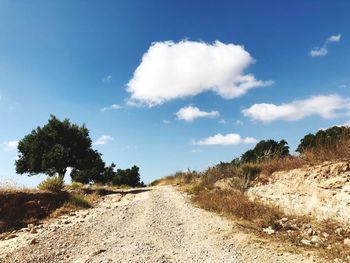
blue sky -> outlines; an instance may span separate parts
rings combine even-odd
[[[0,116],[3,123],[0,127],[0,181],[12,179],[19,183],[35,186],[44,176],[29,177],[15,174],[14,163],[17,154],[15,144],[34,128],[45,123],[51,114],[79,124],[85,123],[95,144],[107,163],[114,161],[121,169],[135,164],[141,168],[142,178],[146,182],[182,169],[203,169],[220,161],[229,161],[254,146],[254,142],[263,139],[286,139],[293,151],[303,135],[329,126],[344,124],[350,120],[350,38],[350,1],[210,1],[121,1],[10,1],[0,0]]]

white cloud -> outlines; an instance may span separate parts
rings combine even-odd
[[[103,84],[104,83],[108,83],[111,82],[112,78],[112,76],[110,75],[107,76],[102,79]]]
[[[176,114],[175,112],[175,114],[179,120],[183,120],[188,122],[192,122],[193,121],[197,118],[212,118],[219,117],[220,115],[218,111],[212,111],[208,112],[202,111],[197,107],[189,106],[181,108]]]
[[[18,145],[18,141],[17,140],[13,140],[11,141],[7,141],[3,142],[3,147],[4,145],[3,149],[6,151],[11,151],[16,150]]]
[[[122,106],[117,104],[113,104],[107,107],[101,108],[100,111],[103,112],[111,110],[116,110],[121,109],[124,107]]]
[[[159,105],[170,100],[198,95],[201,93],[211,91],[216,93],[226,99],[232,99],[240,96],[244,94],[249,90],[258,87],[272,85],[273,81],[263,81],[255,79],[254,75],[250,74],[244,74],[243,71],[250,65],[254,63],[254,59],[250,55],[243,46],[232,44],[225,44],[217,40],[213,44],[184,40],[177,43],[170,41],[153,43],[148,50],[143,56],[140,64],[135,71],[132,78],[127,85],[127,91],[131,94],[128,105],[137,105],[141,104],[150,106]]]
[[[220,119],[219,122],[221,124],[227,124],[227,121],[224,119]]]
[[[171,121],[169,120],[164,120],[162,121],[163,123],[164,124],[168,125],[171,124]]]
[[[225,134],[227,135],[218,134],[209,137],[202,140],[192,142],[194,143],[192,144],[199,145],[228,145],[247,144],[255,143],[258,141],[254,138],[249,137],[243,138],[238,134],[231,133],[233,134]]]
[[[204,152],[200,149],[192,149],[191,152],[194,153],[199,153]]]
[[[341,84],[337,87],[341,89],[343,88],[346,88],[348,86],[345,84]]]
[[[278,120],[293,121],[299,120],[309,116],[316,115],[326,119],[332,118],[344,115],[349,115],[350,111],[350,98],[345,98],[338,95],[318,95],[320,96],[315,96],[302,100],[296,100],[289,103],[285,103],[278,105],[265,103],[257,104],[252,105],[251,107],[243,110],[242,113],[253,120],[257,120],[267,122]]]
[[[327,42],[339,42],[341,39],[341,34],[337,34],[339,35],[334,35],[330,36],[327,40]]]
[[[337,34],[339,35],[331,35],[331,36],[327,38],[322,47],[313,47],[309,53],[312,57],[317,57],[324,56],[328,54],[328,44],[332,42],[339,42],[341,39],[341,34]]]
[[[95,141],[94,140],[93,145],[106,145],[108,142],[113,141],[114,141],[114,138],[112,136],[106,135],[104,135],[100,137]]]
[[[315,47],[310,51],[310,55],[313,57],[315,57],[324,56],[328,54],[328,52],[327,48],[323,47],[319,48],[320,47]]]

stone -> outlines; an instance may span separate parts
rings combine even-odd
[[[273,227],[270,226],[266,228],[263,228],[263,232],[267,233],[267,234],[271,235],[275,233],[275,230],[271,228]]]
[[[311,245],[311,241],[310,241],[306,239],[302,239],[300,242],[304,245],[310,246]]]
[[[345,244],[343,245],[350,246],[350,238],[345,238],[343,242]]]

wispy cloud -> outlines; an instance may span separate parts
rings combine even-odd
[[[317,57],[324,56],[328,54],[328,47],[329,43],[335,42],[339,42],[341,39],[341,34],[337,34],[339,35],[333,35],[327,38],[324,43],[322,47],[313,47],[309,53],[311,57]]]
[[[345,84],[341,84],[337,87],[341,89],[348,87],[347,86],[346,84]]]
[[[194,153],[200,153],[204,151],[200,149],[199,149],[192,149],[191,152]]]
[[[278,105],[266,103],[255,104],[248,108],[243,110],[242,112],[245,116],[257,121],[269,122],[277,120],[294,121],[302,119],[309,116],[316,115],[326,119],[333,118],[350,114],[350,98],[343,97],[338,95],[318,95],[320,96],[315,96],[302,100],[296,100],[289,103],[285,103]]]
[[[241,96],[250,90],[254,88],[271,85],[273,81],[265,81],[257,80],[253,74],[244,74],[244,70],[255,61],[243,46],[232,44],[225,44],[219,41],[212,43],[208,43],[184,40],[176,43],[172,41],[160,42],[156,42],[151,45],[148,50],[143,56],[142,61],[135,71],[132,78],[127,85],[127,91],[131,94],[128,105],[139,105],[141,104],[151,106],[159,105],[171,100],[193,96],[210,91],[214,92],[226,99],[232,99]]]
[[[238,126],[243,126],[244,124],[244,122],[240,120],[236,120],[235,122],[234,120],[234,124]]]
[[[164,124],[168,125],[171,124],[171,121],[169,120],[164,120],[162,121],[163,123]]]
[[[111,110],[118,110],[123,108],[124,107],[118,104],[113,104],[107,107],[104,107],[100,109],[101,112],[105,112]]]
[[[18,141],[16,140],[10,140],[12,141],[7,141],[3,142],[3,150],[6,151],[12,151],[17,149],[18,145]]]
[[[102,79],[102,82],[105,83],[110,83],[112,80],[112,76],[110,75],[108,75]]]
[[[196,141],[193,142],[194,145],[229,145],[246,144],[250,144],[255,143],[258,141],[254,138],[250,137],[243,138],[238,134],[232,133],[230,134],[223,135],[221,134],[217,134],[213,136],[211,136],[202,140]]]
[[[104,135],[100,137],[95,141],[94,140],[93,145],[97,146],[100,145],[105,145],[109,142],[114,141],[114,138],[112,136],[106,135]]]
[[[175,112],[175,114],[178,120],[183,120],[187,122],[191,122],[198,118],[212,118],[219,117],[220,115],[218,111],[209,111],[211,112],[202,111],[197,107],[189,106],[181,108],[176,114]]]

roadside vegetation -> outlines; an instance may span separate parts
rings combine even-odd
[[[343,241],[350,238],[350,231],[340,227],[339,223],[328,220],[320,223],[310,217],[292,216],[286,216],[278,207],[264,203],[258,200],[249,198],[246,191],[254,185],[267,183],[274,172],[287,171],[298,168],[320,164],[325,161],[350,161],[350,128],[336,126],[325,130],[321,130],[314,134],[308,134],[302,138],[296,150],[299,154],[291,155],[286,141],[262,140],[254,148],[243,153],[239,158],[235,158],[230,162],[222,162],[201,172],[192,171],[179,172],[155,181],[150,185],[177,185],[185,192],[189,194],[192,201],[200,207],[231,218],[248,228],[256,231],[260,234],[268,235],[279,240],[291,242],[297,245],[319,250],[325,257],[346,259],[350,252],[350,245],[345,245]],[[315,239],[311,244],[305,237],[309,235]],[[318,239],[318,235],[323,237]]]

